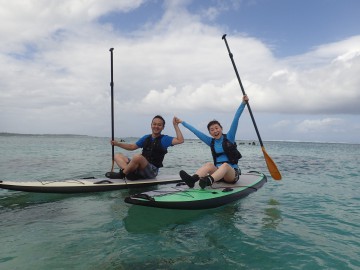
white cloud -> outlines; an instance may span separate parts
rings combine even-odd
[[[296,126],[296,131],[303,133],[315,133],[320,131],[321,132],[342,132],[343,128],[339,128],[345,123],[342,119],[338,118],[323,118],[325,119],[309,120],[304,120],[298,124]]]
[[[23,127],[36,133],[39,129],[49,133],[66,128],[67,133],[77,133],[81,122],[83,132],[100,134],[99,130],[105,129],[109,117],[110,92],[110,61],[108,49],[114,46],[115,113],[143,114],[152,115],[160,112],[180,114],[208,112],[219,113],[232,113],[241,100],[242,94],[224,43],[221,39],[224,30],[220,27],[203,24],[201,16],[187,12],[186,2],[178,1],[164,2],[164,16],[154,24],[148,24],[129,35],[125,35],[118,31],[110,23],[102,24],[98,20],[110,12],[118,11],[120,15],[139,7],[143,1],[96,1],[69,1],[27,1],[21,5],[16,1],[3,1],[0,6],[0,15],[5,22],[0,27],[0,62],[0,124],[4,131],[24,132]],[[268,45],[255,38],[237,34],[228,34],[228,41],[244,86],[255,112],[294,114],[359,114],[360,87],[360,35],[346,40],[320,46],[305,54],[277,60]],[[305,122],[298,125],[299,130],[320,130],[327,122],[323,120],[319,122]],[[214,19],[224,7],[209,8],[207,15]]]
[[[274,127],[275,128],[286,128],[293,124],[293,122],[289,120],[281,120],[277,122],[273,125]]]
[[[105,14],[111,11],[118,11],[127,12],[138,7],[144,1],[138,0],[126,0],[118,1],[114,0],[106,1],[106,5],[102,1],[94,0],[77,1],[67,0],[60,1],[54,0],[33,0],[23,1],[16,0],[12,1],[1,1],[0,8],[0,14],[3,22],[0,26],[0,36],[4,37],[0,45],[0,50],[21,53],[26,53],[26,45],[31,44],[38,45],[39,39],[44,39],[41,41],[46,41],[59,31],[70,32],[80,34],[84,29],[94,25],[96,19]]]

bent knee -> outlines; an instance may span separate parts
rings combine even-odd
[[[232,168],[228,163],[224,163],[218,168],[232,169]]]
[[[212,172],[218,169],[217,168],[212,162],[207,162],[209,163],[205,163],[204,167],[204,169],[205,167],[208,172]]]
[[[118,153],[114,155],[114,160],[119,161],[121,160],[125,162],[128,162],[129,159],[127,159],[129,158],[120,153]]]
[[[208,162],[204,164],[206,165],[205,166],[209,168],[215,167],[215,166],[212,162]]]
[[[132,160],[136,161],[140,161],[145,159],[145,157],[141,154],[135,154],[132,158]]]
[[[114,158],[116,159],[120,159],[124,158],[124,155],[119,153],[115,154]]]

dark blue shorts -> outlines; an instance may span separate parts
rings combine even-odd
[[[157,174],[158,176],[158,171],[159,169],[157,167],[150,163],[148,163],[148,165],[142,170],[138,170],[137,173],[143,177],[145,179],[151,179],[156,178]]]

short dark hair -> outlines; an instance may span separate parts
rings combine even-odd
[[[163,121],[163,125],[165,128],[165,121],[163,117],[159,115],[157,115],[153,117],[152,121],[157,118],[162,120]]]
[[[220,126],[222,128],[221,124],[216,120],[214,119],[215,120],[210,121],[207,126],[208,131],[209,131],[211,126],[216,124]]]

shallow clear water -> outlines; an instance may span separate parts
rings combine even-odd
[[[340,144],[265,142],[266,151],[275,161],[283,175],[283,181],[274,181],[268,175],[268,183],[257,192],[239,201],[216,209],[191,211],[159,209],[128,205],[123,202],[125,196],[145,190],[123,190],[99,193],[66,195],[30,193],[0,190],[0,269],[145,269],[241,269],[360,269],[360,205],[359,186],[360,170],[359,161],[360,145]],[[0,180],[66,179],[91,176],[100,177],[111,168],[111,147],[107,138],[79,136],[2,136],[0,138]],[[210,149],[195,140],[187,140],[184,144],[170,149],[161,174],[175,174],[183,168],[190,172],[211,159]],[[240,163],[243,171],[258,170],[268,174],[260,147],[247,144],[239,146],[243,156]]]

